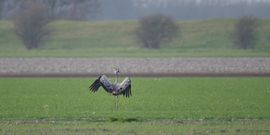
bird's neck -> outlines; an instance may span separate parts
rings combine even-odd
[[[118,83],[118,73],[116,73],[115,76],[115,83]]]

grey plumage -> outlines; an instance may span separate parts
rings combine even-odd
[[[117,96],[122,95],[128,98],[128,97],[132,96],[131,89],[131,82],[130,78],[126,77],[121,83],[118,83],[118,74],[119,72],[116,73],[117,77],[116,81],[115,83],[111,83],[109,79],[104,75],[101,76],[96,80],[94,82],[89,88],[90,88],[90,91],[95,92],[93,93],[97,92],[100,87],[104,87],[103,88],[106,92],[110,93],[114,96]]]

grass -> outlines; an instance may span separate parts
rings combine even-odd
[[[14,29],[10,21],[0,21],[0,57],[112,57],[160,57],[183,57],[214,56],[230,57],[231,56],[256,56],[260,57],[265,56],[269,56],[270,44],[269,46],[270,36],[270,20],[261,20],[261,26],[258,30],[259,39],[255,48],[251,50],[241,50],[235,48],[231,39],[231,35],[235,21],[230,19],[224,20],[218,19],[220,20],[206,20],[184,21],[179,21],[178,24],[181,29],[181,33],[170,43],[162,46],[160,50],[150,50],[142,48],[136,39],[134,30],[136,29],[137,25],[136,21],[121,21],[99,22],[62,21],[58,21],[50,24],[54,30],[52,37],[48,39],[42,47],[36,50],[29,51],[24,48],[21,42],[14,34],[12,29]]]
[[[164,121],[138,122],[133,122],[129,123],[125,122],[98,122],[76,121],[37,121],[8,121],[0,122],[0,134],[11,134],[30,135],[43,134],[68,135],[81,134],[110,135],[132,135],[136,134],[143,135],[174,135],[178,134],[193,135],[201,134],[228,135],[236,134],[239,135],[252,135],[256,134],[263,135],[268,135],[270,132],[269,127],[270,123],[269,121],[247,120],[242,121],[232,121],[228,122],[222,121]]]
[[[0,134],[87,134],[91,133],[96,134],[229,134],[269,134],[270,116],[270,78],[266,77],[254,77],[250,78],[240,77],[233,78],[229,77],[222,77],[220,78],[132,78],[132,88],[133,96],[128,99],[119,97],[119,110],[114,108],[115,99],[102,90],[95,94],[89,92],[88,86],[95,78],[0,78]]]
[[[66,79],[62,78],[57,79],[55,78],[36,79],[30,78],[2,78],[0,82],[1,89],[0,102],[1,111],[0,112],[0,119],[4,120],[21,119],[57,119],[72,120],[76,119],[99,120],[110,120],[114,118],[121,120],[131,119],[142,120],[171,119],[238,119],[270,119],[270,87],[268,84],[270,78],[145,78],[137,78],[133,79],[133,97],[129,99],[120,97],[120,107],[118,111],[114,109],[114,98],[103,91],[103,90],[95,94],[88,92],[88,84],[94,80],[90,80],[82,78],[70,78]]]

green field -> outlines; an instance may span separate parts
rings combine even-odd
[[[89,92],[88,88],[89,84],[94,79],[80,78],[0,78],[0,133],[7,133],[38,134],[42,133],[53,134],[62,134],[71,133],[85,134],[89,132],[100,134],[175,134],[183,133],[184,134],[257,134],[270,134],[270,78],[266,77],[259,77],[245,78],[237,77],[233,78],[227,77],[219,78],[133,78],[132,83],[132,88],[133,96],[128,99],[120,97],[118,110],[114,107],[115,98],[109,95],[102,90],[94,94]]]
[[[36,50],[29,51],[24,48],[20,40],[15,36],[12,23],[8,21],[0,21],[0,57],[112,57],[110,56],[119,57],[123,56],[134,57],[173,57],[184,56],[184,57],[203,56],[269,56],[270,46],[270,20],[262,20],[258,23],[262,24],[257,31],[258,35],[258,41],[255,48],[251,50],[242,50],[235,48],[231,37],[234,25],[236,21],[231,19],[223,20],[225,19],[219,19],[215,20],[204,20],[182,21],[177,21],[181,31],[175,39],[171,43],[163,45],[160,50],[151,50],[142,48],[135,36],[135,30],[138,22],[134,21],[86,22],[78,21],[57,21],[51,24],[54,31],[51,38],[47,39],[43,46]]]
[[[240,121],[178,121],[161,121],[139,122],[98,122],[76,121],[67,121],[63,122],[55,121],[10,121],[0,122],[0,134],[5,134],[34,135],[40,134],[57,135],[76,135],[74,134],[83,135],[87,134],[102,135],[132,135],[136,134],[143,135],[177,135],[181,134],[188,135],[269,135],[270,131],[269,129],[270,121],[260,120],[244,120]]]

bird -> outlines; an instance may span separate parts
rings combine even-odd
[[[95,91],[96,93],[101,86],[105,91],[118,98],[119,95],[123,95],[125,97],[130,98],[128,97],[132,96],[131,89],[131,79],[128,77],[126,77],[120,84],[118,81],[118,74],[120,73],[119,68],[114,68],[115,80],[114,84],[113,82],[112,84],[106,75],[102,75],[97,78],[99,79],[97,79],[91,84],[89,88],[91,92],[95,93]]]

